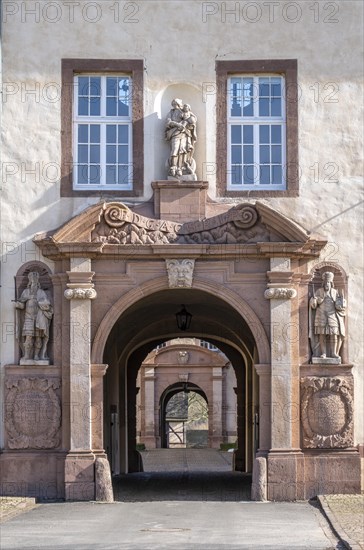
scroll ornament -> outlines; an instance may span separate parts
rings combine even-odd
[[[74,299],[94,299],[97,297],[97,293],[95,289],[91,288],[85,288],[87,289],[79,288],[74,288],[70,289],[66,289],[64,293],[65,298],[69,300]]]
[[[147,218],[115,203],[104,206],[100,216],[100,222],[96,225],[91,237],[93,242],[118,245],[130,244],[135,245],[166,244],[242,244],[263,241],[270,238],[267,229],[259,220],[258,212],[254,206],[249,204],[238,205],[225,213],[205,220],[189,222],[182,224],[170,221]]]
[[[295,289],[291,288],[268,288],[264,293],[264,297],[267,299],[291,299],[295,297],[296,297],[297,293]]]

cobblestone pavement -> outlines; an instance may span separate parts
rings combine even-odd
[[[331,525],[336,532],[347,547],[353,550],[364,550],[364,495],[326,495],[318,497],[319,502]]]
[[[14,497],[6,497],[2,496],[4,497],[0,497],[0,523],[3,523],[8,520],[25,511],[30,510],[36,506],[35,500],[34,498]],[[0,547],[1,549],[1,542]]]

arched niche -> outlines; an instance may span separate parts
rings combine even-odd
[[[181,82],[170,85],[156,95],[154,106],[154,110],[158,113],[158,118],[156,122],[155,135],[157,138],[155,141],[155,179],[167,179],[167,175],[166,160],[168,159],[170,149],[169,142],[164,139],[165,122],[168,114],[171,108],[171,103],[173,99],[180,98],[184,103],[188,103],[191,107],[192,112],[197,116],[197,139],[194,156],[197,166],[196,171],[197,179],[201,180],[205,179],[204,168],[204,164],[206,157],[206,111],[205,104],[202,100],[202,93],[200,88]]]
[[[334,286],[346,300],[346,311],[347,313],[349,305],[348,300],[348,276],[342,267],[335,262],[320,262],[311,270],[309,284],[309,299],[313,296],[318,289],[322,287],[322,277],[324,272],[332,272],[334,275]],[[346,312],[345,321],[345,326],[346,336],[343,341],[340,353],[343,363],[348,363],[348,339],[347,314]]]
[[[15,300],[18,300],[24,290],[26,289],[29,282],[28,277],[29,273],[34,272],[39,273],[39,279],[40,287],[45,293],[52,306],[54,303],[54,298],[52,278],[52,271],[46,264],[40,261],[29,261],[22,265],[17,272],[15,279]],[[17,326],[17,330],[14,355],[16,363],[18,363],[21,355],[19,343],[21,335],[22,326],[18,319]],[[53,356],[53,323],[51,321],[49,339],[47,349],[47,354],[50,361],[52,364]]]

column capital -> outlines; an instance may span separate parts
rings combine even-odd
[[[271,374],[271,364],[254,364],[254,367],[259,377],[262,376]]]
[[[64,293],[65,298],[69,300],[74,299],[89,299],[91,300],[96,298],[97,294],[92,281],[95,272],[91,271],[67,271],[68,279],[67,288]]]
[[[91,300],[96,298],[97,297],[97,293],[95,289],[93,288],[88,288],[72,287],[74,288],[69,288],[65,290],[64,294],[65,298],[69,300],[76,299],[89,299]]]
[[[292,284],[293,276],[294,276],[294,272],[290,271],[267,271],[268,285],[269,286],[283,286]]]
[[[105,375],[109,365],[107,364],[91,364],[91,373],[92,377],[102,377]]]
[[[285,300],[294,298],[297,294],[297,292],[294,288],[286,287],[268,287],[264,293],[264,297],[269,300],[274,299]]]
[[[67,271],[68,281],[67,286],[70,288],[78,287],[85,288],[91,288],[94,286],[92,282],[93,277],[96,273],[93,271]]]

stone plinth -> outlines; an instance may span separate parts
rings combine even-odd
[[[254,501],[267,501],[267,462],[265,457],[259,457],[255,459],[253,467],[253,474],[251,494],[251,499]]]
[[[50,361],[47,359],[41,360],[27,359],[21,358],[19,362],[20,365],[23,366],[46,366],[50,365]]]
[[[151,183],[154,191],[154,201],[155,215],[160,218],[177,222],[185,222],[203,220],[206,216],[206,206],[208,182],[204,181],[159,180]]]
[[[336,358],[332,358],[330,357],[326,358],[318,357],[312,357],[312,364],[317,365],[317,364],[322,365],[337,365],[341,364],[341,359],[340,357]]]

